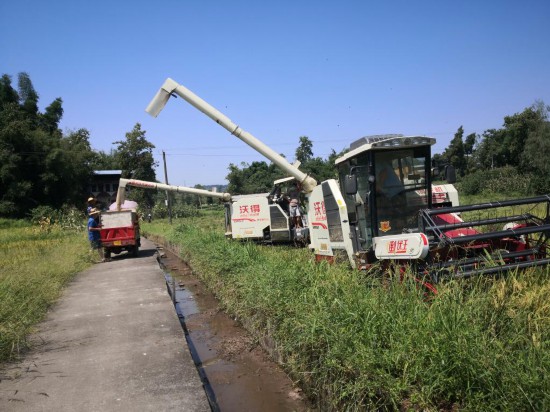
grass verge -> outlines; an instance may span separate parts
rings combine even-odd
[[[309,251],[282,247],[269,247],[226,240],[222,234],[222,215],[208,216],[179,220],[172,226],[159,222],[143,225],[144,233],[160,236],[179,248],[181,253],[230,313],[237,317],[283,366],[321,410],[546,410],[550,408],[550,384],[547,378],[550,368],[550,285],[547,271],[533,271],[499,280],[480,278],[467,282],[452,282],[440,285],[438,297],[428,302],[412,281],[397,282],[350,270],[346,266],[314,264]]]
[[[29,222],[0,219],[0,362],[15,358],[27,345],[27,337],[33,326],[41,320],[50,306],[59,296],[64,285],[77,273],[91,264],[86,237],[83,231],[66,231],[55,225],[31,226]]]

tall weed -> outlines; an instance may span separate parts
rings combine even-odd
[[[550,284],[547,270],[536,270],[499,279],[480,278],[468,281],[454,281],[438,285],[439,294],[428,301],[413,276],[383,277],[376,270],[368,274],[353,271],[343,265],[315,264],[309,250],[286,247],[272,247],[224,239],[221,215],[207,222],[197,219],[180,221],[172,227],[160,224],[144,225],[144,231],[157,234],[178,245],[195,270],[216,294],[228,311],[237,317],[283,366],[322,410],[546,410],[550,405],[550,385],[546,378],[550,370]]]

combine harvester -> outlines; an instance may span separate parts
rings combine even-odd
[[[311,241],[310,247],[318,260],[333,260],[340,255],[345,255],[353,267],[366,270],[377,261],[386,267],[392,264],[412,268],[418,275],[436,282],[441,278],[468,277],[481,274],[496,274],[518,269],[549,264],[548,239],[550,232],[550,197],[546,196],[466,206],[459,206],[451,185],[432,186],[431,149],[436,139],[422,136],[387,135],[362,138],[352,143],[348,152],[336,160],[340,182],[331,179],[318,183],[192,92],[169,78],[164,83],[145,111],[156,117],[173,95],[179,96],[274,163],[298,182],[307,198],[307,211]],[[453,183],[453,169],[449,168],[449,183]],[[476,216],[468,221],[463,221],[463,215]],[[510,209],[523,209],[520,213],[509,212]]]
[[[120,178],[116,202],[116,209],[120,210],[125,198],[125,191],[127,186],[138,187],[148,189],[156,189],[217,198],[224,202],[225,212],[225,236],[234,239],[250,240],[271,243],[302,243],[309,240],[309,229],[296,227],[292,225],[287,209],[274,199],[274,193],[289,180],[281,179],[274,182],[274,190],[270,193],[265,193],[249,195],[233,196],[228,193],[219,193],[206,190],[139,180]]]

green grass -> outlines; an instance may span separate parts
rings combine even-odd
[[[66,231],[55,225],[31,226],[28,222],[0,219],[0,361],[5,361],[15,357],[27,346],[27,337],[34,325],[42,319],[50,306],[59,296],[64,285],[77,273],[91,264],[86,235],[83,231]]]
[[[267,247],[224,239],[222,215],[216,213],[196,218],[179,220],[170,226],[162,222],[142,225],[145,233],[161,236],[180,249],[180,253],[194,268],[230,313],[237,317],[272,354],[322,410],[474,410],[482,411],[519,410],[548,410],[550,406],[550,384],[547,378],[550,372],[550,286],[547,269],[511,275],[501,280],[480,278],[465,282],[451,282],[439,286],[439,295],[428,302],[413,280],[394,281],[354,271],[343,265],[315,264],[309,250],[284,247]]]

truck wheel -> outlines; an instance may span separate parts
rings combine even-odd
[[[111,257],[111,250],[106,248],[104,250],[104,258],[106,259],[110,259]]]
[[[139,251],[139,247],[138,245],[134,245],[134,246],[131,251],[132,256],[134,257],[138,257]]]

